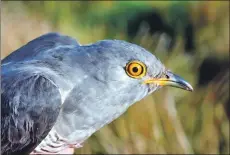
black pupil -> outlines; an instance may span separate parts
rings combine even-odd
[[[131,70],[136,73],[137,71],[138,73],[138,68],[136,67],[135,67]]]

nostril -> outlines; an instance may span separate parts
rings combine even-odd
[[[169,78],[169,76],[167,74],[165,75],[168,80]]]

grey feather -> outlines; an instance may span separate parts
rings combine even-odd
[[[22,128],[23,120],[27,121],[29,125],[40,122],[40,119],[45,119],[44,126],[36,132],[36,136],[27,134],[25,129],[19,133],[22,135],[11,141],[12,137],[4,135],[3,148],[8,151],[13,147],[12,143],[16,143],[20,146],[15,147],[17,150],[26,148],[32,140],[37,138],[37,142],[40,142],[49,131],[49,135],[57,134],[59,137],[66,138],[68,144],[84,142],[88,137],[105,125],[109,123],[118,117],[127,110],[127,108],[147,95],[160,88],[152,83],[152,85],[140,84],[146,79],[153,77],[160,77],[165,71],[165,67],[156,57],[142,47],[124,41],[116,40],[105,40],[84,46],[79,44],[71,38],[61,36],[54,34],[48,34],[35,39],[13,53],[3,60],[2,69],[2,96],[4,96],[3,106],[6,112],[9,116],[3,118],[3,134],[11,130],[6,128],[11,125],[10,118],[12,114],[18,126],[13,127],[18,130]],[[143,78],[137,79],[132,78],[127,75],[124,68],[130,60],[138,60],[144,62],[147,67],[147,74]],[[36,149],[39,150],[43,148],[48,147],[48,143],[54,143],[48,135]],[[32,86],[39,80],[45,81],[47,86],[42,88]],[[20,105],[18,100],[14,100],[19,96],[11,93],[21,93],[23,100]],[[41,112],[43,106],[53,114]],[[26,115],[22,117],[15,114],[17,113]],[[59,114],[56,123],[54,124],[58,112]],[[37,116],[40,112],[44,116]],[[62,109],[58,111],[62,103]],[[43,92],[46,87],[47,93]],[[31,117],[36,113],[36,117]],[[19,141],[23,139],[23,144]],[[34,149],[34,146],[28,149]],[[34,95],[35,91],[38,95]],[[54,125],[50,132],[52,125]]]
[[[29,42],[28,43],[12,53],[8,56],[2,60],[2,63],[12,62],[21,61],[28,59],[31,59],[32,57],[36,57],[36,55],[44,52],[45,51],[49,50],[58,46],[66,46],[70,45],[79,46],[81,45],[74,39],[70,37],[62,35],[58,33],[47,33]]]
[[[50,80],[41,75],[35,75],[28,73],[22,73],[17,70],[11,72],[6,74],[2,73],[1,90],[1,154],[26,154],[31,152],[46,136],[49,132],[53,126],[56,120],[60,110],[61,104],[61,97],[57,88]]]

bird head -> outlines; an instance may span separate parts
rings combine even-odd
[[[95,58],[96,59],[91,62],[95,65],[91,68],[97,69],[91,72],[95,78],[105,83],[109,86],[111,86],[107,88],[113,88],[119,90],[136,90],[136,94],[139,94],[141,92],[146,92],[143,94],[149,94],[158,89],[164,86],[169,86],[183,89],[189,91],[193,90],[192,86],[181,77],[173,73],[162,64],[160,60],[151,53],[145,49],[137,45],[123,41],[117,40],[102,40],[88,47],[95,48],[97,52],[92,52]]]
[[[94,132],[115,119],[127,110],[131,105],[160,88],[164,86],[171,86],[190,91],[193,90],[192,86],[178,75],[174,74],[165,67],[152,53],[137,45],[123,41],[117,40],[102,40],[104,41],[99,41],[93,44],[77,47],[77,52],[69,52],[73,55],[67,57],[73,61],[68,65],[72,67],[71,71],[75,71],[75,75],[70,78],[77,79],[84,77],[84,80],[77,80],[79,81],[69,94],[62,108],[64,121],[60,121],[62,125],[56,127],[56,130],[65,131],[65,136],[69,136],[70,139],[76,139],[83,141]],[[74,131],[74,135],[70,134]]]

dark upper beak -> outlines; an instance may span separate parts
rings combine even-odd
[[[152,84],[150,83],[155,83],[161,86],[170,86],[179,88],[189,91],[193,91],[193,89],[191,85],[181,77],[169,71],[167,71],[165,75],[165,77],[161,78],[148,79],[143,83],[147,83]]]

